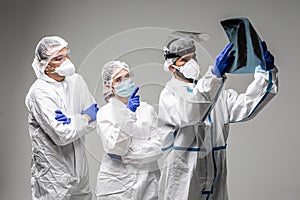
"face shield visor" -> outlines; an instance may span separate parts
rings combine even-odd
[[[168,36],[163,47],[165,63],[164,61],[164,70],[169,71],[169,65],[175,65],[175,62],[179,59],[186,59],[187,63],[191,58],[199,65],[200,71],[198,78],[202,77],[201,76],[201,72],[207,71],[208,67],[213,64],[213,60],[206,50],[203,46],[203,42],[209,39],[209,35],[205,33],[194,32],[180,31],[175,31]]]

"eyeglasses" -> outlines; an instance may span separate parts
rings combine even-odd
[[[66,53],[59,55],[51,59],[51,61],[54,65],[56,63],[60,63],[63,59],[68,58],[69,60],[71,56],[70,49],[67,49]]]
[[[113,85],[117,85],[133,77],[135,75],[131,72],[127,73],[122,76],[117,77],[113,79]]]

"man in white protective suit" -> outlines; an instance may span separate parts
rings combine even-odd
[[[32,85],[26,97],[25,102],[28,109],[28,115],[29,131],[32,147],[31,177],[32,199],[46,200],[53,199],[67,200],[72,199],[91,200],[92,196],[88,182],[88,165],[85,152],[84,139],[85,135],[95,129],[96,125],[96,116],[98,108],[93,97],[89,91],[87,85],[81,75],[75,73],[75,68],[70,59],[70,53],[65,40],[57,36],[49,36],[41,39],[36,47],[34,60],[32,66],[37,77],[36,81]]]
[[[159,190],[159,199],[186,200],[206,200],[210,199],[217,200],[228,200],[227,190],[226,147],[226,142],[229,132],[229,124],[248,120],[252,118],[277,94],[278,90],[277,70],[274,64],[274,58],[262,41],[264,52],[263,56],[266,62],[266,66],[257,66],[253,81],[248,87],[245,93],[239,94],[235,91],[231,89],[220,89],[215,97],[213,106],[205,110],[199,110],[195,104],[188,103],[199,82],[203,82],[208,77],[207,72],[198,82],[194,81],[194,77],[187,77],[184,73],[184,69],[189,62],[194,62],[195,58],[195,47],[193,43],[190,39],[182,38],[177,38],[169,43],[165,52],[165,62],[166,70],[170,70],[174,75],[171,80],[167,83],[160,96],[160,103],[159,116],[161,127],[163,134],[163,149],[165,158],[165,162],[162,169]],[[225,82],[226,78],[225,73],[226,69],[231,66],[222,66],[225,64],[231,65],[233,60],[234,51],[229,52],[234,45],[230,43],[216,59],[215,66],[209,69],[211,73],[221,78]],[[200,85],[200,89],[207,85]],[[224,58],[224,53],[229,56]]]

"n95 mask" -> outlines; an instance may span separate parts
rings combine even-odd
[[[194,79],[194,80],[199,76],[200,72],[200,67],[197,62],[193,59],[190,59],[189,61],[184,64],[184,65],[180,67],[173,65],[172,66],[178,70],[180,72],[188,79]]]
[[[75,72],[75,67],[72,62],[68,59],[67,59],[58,67],[56,67],[54,72],[51,72],[51,74],[56,73],[61,76],[72,76]]]

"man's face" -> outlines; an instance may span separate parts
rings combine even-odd
[[[196,55],[193,51],[193,53],[190,53],[183,56],[179,58],[175,61],[175,65],[179,67],[183,66],[183,65],[189,61],[189,60],[193,58],[194,60]]]
[[[54,67],[52,68],[59,67],[66,59],[70,59],[70,53],[68,49],[66,48],[61,49],[53,58],[52,58],[48,64],[49,66]]]
[[[55,73],[55,68],[59,67],[63,62],[70,58],[70,53],[68,49],[67,48],[63,48],[58,52],[56,54],[49,62],[44,72],[51,78],[55,79],[56,81],[60,81],[64,80],[65,76],[60,76],[59,74]]]

